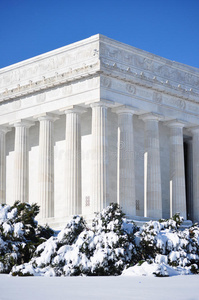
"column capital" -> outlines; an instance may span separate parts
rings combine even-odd
[[[188,122],[186,122],[182,120],[174,119],[175,120],[170,120],[165,122],[165,125],[171,128],[184,128],[187,123]]]
[[[199,125],[195,126],[194,126],[187,128],[189,132],[190,131],[192,133],[199,133]]]
[[[35,119],[39,120],[37,121],[48,120],[53,122],[59,119],[59,116],[55,114],[51,113],[44,113],[34,116],[34,120]]]
[[[115,102],[111,100],[102,99],[94,101],[86,102],[86,105],[90,106],[91,108],[96,107],[107,107],[105,108],[109,107],[113,107],[115,104]]]
[[[139,119],[143,120],[145,122],[151,120],[157,121],[161,121],[164,120],[164,116],[161,114],[153,112],[149,112],[151,113],[146,113],[139,116]]]
[[[0,132],[2,132],[6,134],[7,132],[11,131],[11,128],[3,125],[0,125]]]
[[[116,113],[117,114],[121,114],[125,113],[132,114],[132,115],[139,111],[139,109],[135,107],[128,105],[123,105],[116,107],[112,108],[112,112]]]
[[[9,125],[11,125],[15,127],[24,127],[29,128],[35,124],[34,122],[24,119],[21,119],[17,120],[14,122],[9,123]]]
[[[87,110],[87,109],[81,106],[76,105],[72,105],[70,106],[65,107],[61,109],[60,108],[60,112],[64,112],[66,114],[70,113],[74,113],[81,114],[86,112]]]

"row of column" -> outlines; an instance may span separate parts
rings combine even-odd
[[[134,107],[124,106],[112,110],[118,114],[118,160],[117,181],[118,201],[122,207],[127,216],[131,217],[136,216],[134,150],[134,140],[133,117],[137,111]],[[145,153],[144,160],[145,170],[144,187],[145,191],[144,196],[144,216],[151,218],[162,218],[162,203],[160,157],[159,132],[159,121],[163,119],[159,114],[150,113],[139,116],[145,123]],[[72,106],[69,108],[64,109],[66,116],[66,174],[65,178],[66,202],[65,208],[68,215],[81,214],[81,125],[80,121],[81,115],[85,110],[82,107]],[[109,204],[108,179],[107,167],[108,163],[107,118],[107,108],[110,106],[105,102],[98,102],[91,105],[92,109],[92,128],[93,148],[92,185],[93,193],[92,197],[93,207],[93,211],[99,211]],[[41,218],[54,217],[54,156],[53,123],[58,117],[53,114],[47,113],[36,117],[40,122],[39,149],[39,173],[38,177],[39,187],[39,203],[41,207]],[[166,123],[170,128],[170,186],[171,216],[177,212],[186,217],[185,177],[183,145],[183,131],[184,123],[177,121],[170,121]],[[21,120],[13,124],[15,127],[15,159],[14,198],[23,202],[27,201],[28,197],[28,133],[29,129],[34,123],[29,121]],[[194,183],[193,192],[193,205],[194,219],[199,220],[199,188],[197,183],[199,182],[199,128],[197,127],[192,129],[193,137],[193,159],[194,163],[193,170]],[[0,202],[5,204],[5,174],[6,170],[5,161],[6,156],[5,151],[5,134],[9,130],[1,125],[0,130]]]
[[[82,209],[81,190],[81,123],[80,125],[81,114],[85,111],[82,107],[72,106],[62,110],[66,115],[66,127],[65,180],[65,195],[66,203],[64,203],[64,209],[68,215],[81,214]],[[48,218],[54,216],[54,155],[53,124],[58,116],[51,113],[47,113],[39,116],[35,117],[40,123],[39,141],[38,186],[39,191],[38,196],[38,202],[41,208],[40,213],[40,218]],[[107,179],[107,144],[107,106],[101,103],[95,103],[91,105],[93,114],[92,121],[93,151],[93,172],[92,176],[93,196],[93,211],[99,211],[106,206],[108,195],[107,190],[108,186]],[[13,198],[22,202],[28,202],[28,192],[29,164],[28,159],[29,147],[28,143],[29,129],[35,123],[25,120],[20,120],[12,124],[15,128],[15,147],[14,170],[14,193]],[[0,203],[6,203],[5,187],[6,181],[6,170],[5,135],[8,129],[2,126],[0,130]]]
[[[136,112],[136,108],[125,106],[112,110],[118,114],[118,174],[118,200],[127,216],[136,216],[135,183],[134,152],[133,129],[133,116]],[[151,218],[162,218],[162,201],[160,156],[159,133],[159,121],[163,119],[161,115],[153,113],[149,113],[139,116],[145,123],[145,143],[144,166],[144,216]],[[165,123],[170,129],[170,217],[178,213],[186,219],[187,215],[186,208],[185,173],[184,160],[183,129],[185,123],[180,121],[172,120]],[[193,135],[193,176],[194,180],[193,193],[193,221],[199,221],[199,176],[199,127],[189,127]]]
[[[145,123],[145,143],[144,166],[144,216],[151,218],[162,218],[162,204],[161,177],[160,156],[159,133],[159,122],[163,118],[158,114],[149,113],[139,116]],[[135,193],[134,154],[133,129],[133,116],[136,112],[136,108],[124,107],[124,106],[113,111],[118,112],[118,169],[118,200],[122,207],[125,213],[131,217],[136,215]],[[181,122],[171,121],[166,123],[170,128],[170,182],[171,216],[178,212],[186,219],[185,177],[183,143],[183,130],[184,124]],[[198,205],[199,197],[195,193],[194,202],[196,207]],[[194,160],[199,158],[197,155],[197,151],[195,149],[194,156]],[[197,143],[194,137],[194,145],[198,144]],[[195,185],[195,191],[198,190],[196,183]],[[199,179],[199,172],[198,174],[198,181]]]

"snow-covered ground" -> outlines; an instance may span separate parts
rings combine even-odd
[[[144,277],[131,276],[103,277],[12,277],[8,275],[0,275],[0,300],[52,300],[56,299],[63,300],[94,300],[98,299],[103,300],[148,300],[166,300],[171,299],[178,300],[199,300],[199,276],[195,275],[177,276],[163,278],[159,278],[150,276]]]

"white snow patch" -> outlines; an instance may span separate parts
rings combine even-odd
[[[166,300],[170,299],[181,300],[198,300],[198,294],[199,290],[198,285],[198,276],[177,276],[165,278],[157,278],[152,276],[140,277],[119,276],[101,277],[45,277],[11,277],[7,275],[0,275],[0,280],[1,294],[0,299],[13,300],[45,300],[63,299],[76,300],[91,300],[122,300],[120,299],[129,300],[135,299],[140,300],[152,299],[155,300]],[[53,271],[49,269],[49,276],[51,276]]]

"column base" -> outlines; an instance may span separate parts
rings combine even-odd
[[[51,228],[54,230],[60,231],[60,230],[64,229],[68,222],[72,220],[73,216],[67,216],[60,218],[56,217],[41,219],[42,218],[35,219],[38,221],[39,225],[45,226],[46,224]],[[126,216],[127,221],[132,222],[132,221],[139,227],[141,227],[150,221],[157,221],[160,219],[154,218],[142,217],[138,216],[130,217]],[[95,217],[95,214],[92,214],[88,215],[78,215],[83,217],[89,227],[92,225],[92,221]],[[193,224],[191,220],[186,220],[180,225],[179,229],[182,230],[183,230],[192,226]]]
[[[73,215],[69,216],[58,217],[40,218],[36,218],[36,222],[37,221],[39,225],[44,226],[47,224],[48,226],[54,230],[60,231],[61,230],[65,228],[68,222],[69,222],[73,219]],[[92,224],[92,220],[93,220],[95,216],[94,214],[88,215],[83,215],[79,214],[79,216],[82,216],[88,225],[91,226]]]
[[[158,221],[161,219],[155,218],[143,217],[137,216],[135,217],[128,219],[132,221],[139,227],[141,227],[145,224],[150,221]],[[180,225],[179,229],[182,230],[186,228],[188,228],[192,226],[193,224],[194,223],[190,220],[184,220],[182,224]]]

